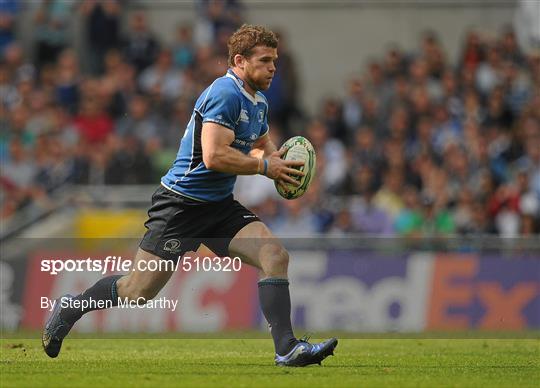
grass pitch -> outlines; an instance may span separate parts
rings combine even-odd
[[[321,386],[382,387],[435,387],[439,386],[468,387],[537,387],[540,380],[540,339],[428,339],[424,338],[360,339],[341,339],[334,356],[325,360],[322,367],[316,365],[303,368],[286,368],[273,366],[273,342],[269,339],[231,339],[217,338],[195,339],[164,338],[146,339],[94,339],[68,338],[64,343],[62,351],[57,359],[50,359],[42,352],[40,339],[13,338],[1,340],[0,387],[81,387],[94,386],[128,387],[201,386],[238,387],[317,387]]]

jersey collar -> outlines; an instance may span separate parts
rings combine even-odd
[[[239,85],[239,86],[243,87],[244,83],[244,81],[239,77],[236,74],[230,67],[227,71],[227,76],[234,79]]]
[[[253,96],[245,90],[244,85],[244,81],[237,76],[232,69],[229,68],[226,73],[226,77],[233,79],[239,88],[242,94],[247,98],[255,105],[257,105],[257,104],[260,100],[259,96],[255,93],[255,97]]]

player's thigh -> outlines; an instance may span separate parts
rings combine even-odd
[[[282,261],[288,261],[288,254],[277,237],[275,237],[265,224],[259,221],[246,224],[232,239],[229,245],[229,251],[232,255],[240,257],[246,263],[254,266],[268,273],[270,269],[276,265],[288,265]]]
[[[135,257],[132,268],[129,274],[120,279],[117,284],[118,288],[118,293],[120,297],[134,297],[132,296],[152,297],[156,295],[165,285],[170,278],[174,270],[174,262],[165,260],[151,253],[145,251],[139,248]]]

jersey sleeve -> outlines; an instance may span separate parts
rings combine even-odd
[[[238,95],[229,91],[216,89],[213,91],[209,91],[206,100],[201,108],[202,122],[212,122],[226,127],[234,131],[237,125],[237,121],[239,117],[241,108],[241,102]]]

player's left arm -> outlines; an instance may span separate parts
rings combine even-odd
[[[271,154],[277,151],[277,147],[275,145],[271,140],[267,130],[267,132],[264,135],[258,138],[253,145],[250,152],[250,156],[262,159],[268,158]]]

